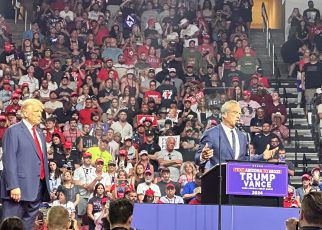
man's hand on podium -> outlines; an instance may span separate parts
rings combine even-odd
[[[268,160],[274,157],[275,153],[278,151],[279,147],[277,147],[273,149],[270,150],[270,145],[268,144],[264,152],[263,153],[263,158],[266,160]]]
[[[206,160],[204,161],[211,159],[209,158],[213,157],[214,153],[214,150],[209,148],[208,145],[208,143],[206,143],[206,144],[202,150],[201,155],[202,160]]]
[[[293,217],[294,218],[290,218],[286,220],[286,230],[297,230],[298,221],[297,219]]]

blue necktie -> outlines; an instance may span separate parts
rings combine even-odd
[[[231,130],[232,140],[232,147],[234,155],[234,159],[236,155],[236,138],[233,130]]]

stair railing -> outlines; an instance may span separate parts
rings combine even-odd
[[[308,166],[306,154],[304,152],[302,161],[303,169],[303,174],[308,172]]]
[[[273,41],[271,30],[270,28],[268,16],[265,4],[266,3],[262,2],[261,13],[263,24],[263,32],[266,32],[266,47],[268,50],[268,54],[271,58],[272,55],[272,66],[273,76],[275,73],[275,67],[277,66],[277,62],[275,62],[275,55],[276,57],[275,50],[275,45]]]
[[[23,5],[23,3],[19,0],[12,0],[12,4],[14,8],[15,12],[15,16],[14,23],[17,24],[17,18],[21,16],[23,18],[24,22],[25,32],[27,29],[27,23],[28,15],[27,11]],[[23,10],[23,12],[20,11]]]
[[[294,164],[296,168],[298,165],[298,155],[299,143],[299,139],[298,132],[296,129],[295,132],[294,138],[295,144],[295,160]]]

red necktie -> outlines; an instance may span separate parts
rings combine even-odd
[[[40,143],[37,136],[35,127],[32,127],[33,135],[36,146],[38,151],[37,150],[38,154],[38,155],[40,159],[40,178],[41,180],[45,178],[44,163],[43,153],[42,152]]]

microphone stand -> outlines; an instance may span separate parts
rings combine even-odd
[[[218,211],[218,230],[221,230],[222,228],[222,170],[221,153],[221,136],[219,133],[219,147],[218,145],[219,153],[219,177],[218,175],[219,183],[219,194]]]

